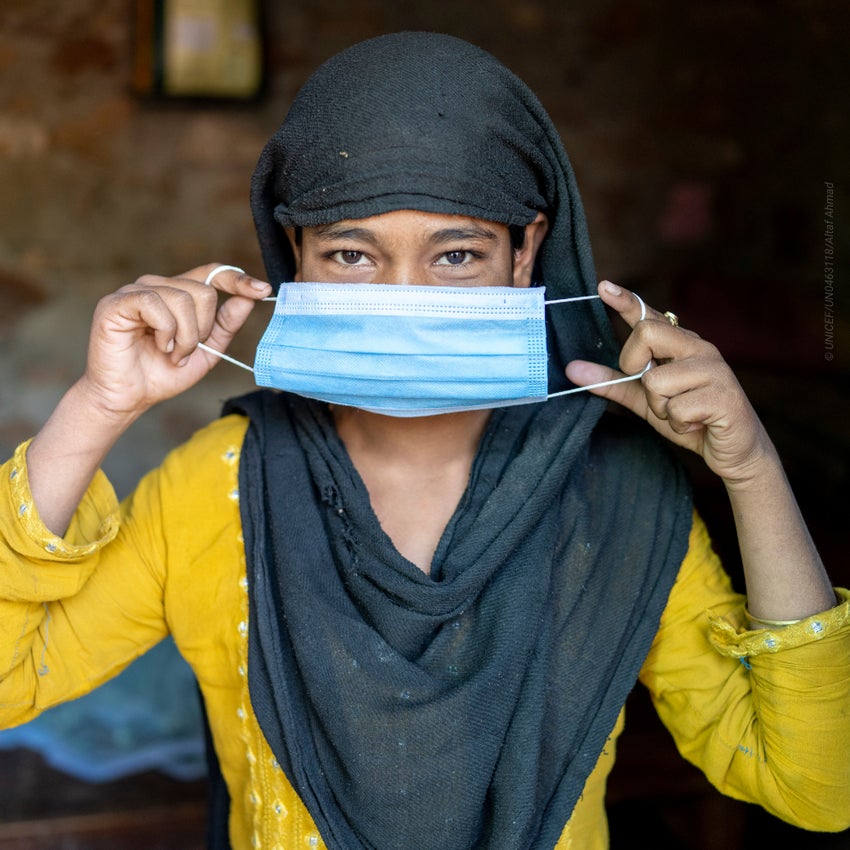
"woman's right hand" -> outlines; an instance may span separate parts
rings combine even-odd
[[[31,492],[37,512],[45,526],[55,534],[64,535],[82,496],[107,453],[130,424],[155,403],[172,397],[195,385],[219,360],[198,346],[199,341],[218,351],[224,351],[259,299],[271,294],[271,286],[238,271],[220,270],[207,287],[205,280],[219,264],[209,264],[173,278],[146,276],[99,301],[94,315],[85,375],[68,390],[27,449],[27,465]],[[218,305],[219,291],[229,296]]]
[[[126,426],[156,403],[178,395],[198,382],[218,362],[218,358],[198,347],[201,342],[218,351],[224,351],[247,319],[256,301],[271,294],[270,285],[229,267],[219,271],[208,286],[203,281],[220,264],[208,264],[174,277],[148,275],[102,299],[95,310],[91,330],[86,371],[78,386],[98,413]],[[230,296],[219,304],[219,291]]]

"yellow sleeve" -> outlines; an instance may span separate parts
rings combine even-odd
[[[0,531],[0,729],[24,723],[48,707],[84,695],[124,668],[169,633],[169,601],[175,602],[169,570],[176,572],[177,591],[191,584],[192,575],[181,568],[214,542],[219,526],[233,517],[223,515],[211,493],[223,491],[221,464],[208,463],[209,446],[234,437],[240,444],[245,424],[235,417],[216,421],[170,455],[162,467],[145,476],[134,493],[120,507],[106,477],[99,472],[88,489],[64,538],[55,537],[41,522],[30,494],[25,461],[26,443],[0,470],[0,509],[3,519]],[[177,523],[184,526],[175,540]],[[185,517],[193,517],[187,531]],[[183,601],[196,595],[183,593]]]
[[[115,674],[166,635],[161,613],[161,577],[146,558],[135,556],[114,491],[103,473],[98,472],[79,506],[64,539],[52,534],[42,523],[31,496],[25,460],[27,443],[0,470],[0,509],[3,519],[0,535],[0,728],[22,724],[55,704],[82,696]]]
[[[745,598],[734,591],[710,544],[704,524],[695,516],[687,555],[671,594],[657,635],[641,672],[641,680],[648,688],[660,717],[671,733],[682,756],[698,766],[721,792],[737,799],[758,803],[771,813],[804,829],[837,832],[850,826],[850,614],[847,591],[838,591],[839,606],[782,631],[748,631],[743,627]]]

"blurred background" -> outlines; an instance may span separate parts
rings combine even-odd
[[[263,277],[247,202],[249,178],[262,145],[278,125],[300,84],[322,60],[360,39],[402,29],[435,29],[472,40],[502,59],[536,91],[562,133],[581,187],[600,276],[624,283],[719,346],[735,368],[775,440],[835,583],[850,585],[847,557],[848,410],[850,315],[842,290],[850,230],[846,201],[850,179],[847,51],[850,6],[821,0],[674,2],[670,0],[432,0],[406,4],[387,0],[62,0],[4,0],[0,9],[0,451],[5,458],[41,425],[62,393],[83,368],[89,319],[98,298],[145,273],[175,274],[206,262],[232,263]],[[0,737],[0,848],[199,848],[203,846],[203,749],[193,685],[173,647],[165,643],[97,693]],[[641,694],[636,692],[610,791],[613,848],[738,848],[785,839],[798,848],[850,848],[850,835],[814,836],[780,824],[755,809],[720,797],[677,756]],[[127,434],[105,465],[121,496],[172,447],[217,414],[223,399],[252,388],[249,374],[223,363],[198,388],[150,413]],[[724,493],[690,460],[699,506],[733,575],[739,576]],[[235,343],[235,354],[248,362],[267,316],[258,316]]]

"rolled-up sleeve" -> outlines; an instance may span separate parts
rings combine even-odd
[[[0,570],[0,599],[11,601],[41,602],[59,599],[74,595],[86,581],[95,567],[96,561],[92,556],[116,536],[120,523],[118,502],[112,487],[104,474],[99,470],[79,506],[64,537],[59,537],[48,530],[40,519],[31,494],[27,472],[26,453],[29,443],[23,443],[16,451],[12,459],[0,468],[0,501],[3,519],[3,547],[0,551],[3,566]]]
[[[733,590],[712,549],[704,525],[696,516],[691,535],[690,548],[673,589],[656,638],[641,674],[658,712],[683,756],[699,767],[720,791],[735,798],[760,804],[770,812],[802,828],[835,832],[850,827],[850,593],[837,589],[838,606],[783,629],[754,631],[746,629],[745,598]]]

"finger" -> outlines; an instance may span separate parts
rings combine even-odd
[[[696,336],[693,332],[682,328],[678,323],[678,318],[673,322],[668,316],[644,301],[637,293],[606,280],[601,282],[598,287],[598,293],[603,302],[620,314],[623,319],[633,328],[641,321],[656,322],[691,335]]]
[[[151,290],[137,291],[128,287],[100,300],[95,311],[92,327],[95,341],[101,339],[120,350],[131,347],[141,334],[151,333],[157,348],[164,353],[170,353],[173,348],[177,324],[174,316],[156,292]]]
[[[699,361],[688,375],[687,364],[670,364],[659,369],[655,380],[669,396],[667,411],[668,421],[679,431],[689,425],[694,424],[713,426],[750,420],[752,409],[744,391],[726,362],[718,359],[713,361]]]
[[[694,365],[690,360],[677,360],[655,366],[643,376],[642,383],[648,407],[657,418],[663,420],[668,419],[670,402],[681,395],[692,391],[705,383],[707,379]]]
[[[151,297],[146,293],[153,293],[170,312],[175,321],[170,352],[173,362],[179,363],[194,350],[200,340],[208,336],[214,323],[217,307],[217,297],[215,291],[193,280],[177,278],[164,278],[148,275],[141,278],[125,290],[129,292],[137,292],[144,297]]]
[[[619,362],[621,369],[626,373],[635,373],[645,369],[647,364],[661,359],[659,352],[654,351],[644,338],[635,336],[636,331],[643,328],[647,324],[657,325],[661,314],[645,303],[639,295],[610,281],[602,280],[598,286],[598,294],[604,303],[619,314],[624,321],[632,328],[632,332],[622,350]],[[664,322],[670,327],[665,318]]]
[[[708,355],[708,349],[714,348],[686,329],[674,328],[665,321],[646,320],[638,323],[624,343],[619,356],[619,366],[625,373],[634,373],[640,371],[649,360],[659,364],[665,364],[675,360],[702,358]]]
[[[657,311],[653,311],[637,294],[610,281],[604,280],[598,286],[598,293],[602,301],[620,315],[627,324],[633,328],[641,321]]]
[[[721,358],[694,354],[687,358],[673,360],[656,366],[643,376],[643,385],[647,392],[671,398],[675,396],[713,383],[721,386],[728,378],[733,378],[731,371]],[[703,344],[702,348],[714,348]]]
[[[711,423],[712,418],[716,416],[716,409],[712,405],[713,394],[708,387],[699,387],[671,397],[666,404],[666,413],[665,418],[669,427],[677,434],[683,435],[699,429]]]
[[[270,295],[272,291],[270,284],[254,277],[236,266],[211,263],[196,268],[184,273],[181,277],[203,284],[225,293],[233,295],[238,295],[256,300]]]

